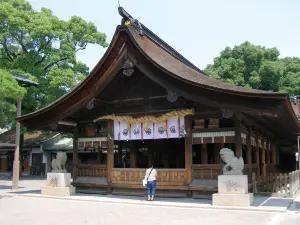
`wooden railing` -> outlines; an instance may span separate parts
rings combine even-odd
[[[300,188],[300,171],[298,170],[287,174],[288,173],[279,173],[271,174],[267,176],[257,176],[254,172],[252,175],[252,182],[253,192],[254,194],[259,193],[272,193],[280,196],[280,195],[293,197],[297,192]]]
[[[78,164],[76,167],[77,178],[78,177],[107,177],[107,166],[103,164],[98,165],[88,164]]]
[[[201,179],[216,180],[218,179],[218,175],[221,175],[222,173],[222,169],[224,165],[225,164],[193,164],[192,167],[192,171],[193,179]],[[247,164],[245,164],[243,173],[246,175],[250,174],[249,173],[249,168]],[[252,165],[252,170],[253,172],[257,172],[257,165]],[[252,177],[249,177],[249,181],[250,179]]]
[[[111,177],[112,183],[141,184],[145,176],[146,169],[138,168],[113,168],[111,171]],[[157,169],[157,181],[159,185],[183,185],[185,182],[186,177],[186,173],[185,169]]]
[[[202,179],[215,180],[219,177],[217,176],[222,174],[222,167],[225,165],[217,164],[193,164],[192,167],[192,175],[193,179]]]

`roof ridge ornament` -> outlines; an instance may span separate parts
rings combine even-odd
[[[136,30],[139,35],[144,36],[144,34],[143,30],[142,25],[138,20],[133,18],[130,14],[125,11],[123,7],[118,7],[119,14],[123,17],[121,23],[121,25],[130,25]]]

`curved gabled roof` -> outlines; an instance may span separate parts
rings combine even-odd
[[[146,32],[144,36],[140,35],[129,25],[128,30],[134,40],[147,57],[153,61],[157,66],[175,76],[180,79],[188,81],[195,84],[199,85],[204,88],[212,88],[215,90],[229,92],[239,94],[244,94],[248,95],[255,94],[251,96],[262,96],[266,95],[271,97],[272,96],[286,98],[287,94],[282,93],[278,93],[242,87],[229,84],[219,80],[217,80],[208,76],[202,71],[191,64],[186,60],[184,60],[176,54],[169,51],[157,41],[153,40]]]
[[[60,113],[68,117],[75,109],[91,100],[93,93],[99,89],[101,89],[102,81],[110,75],[106,74],[111,71],[113,66],[120,57],[120,55],[123,50],[126,39],[125,34],[145,58],[164,73],[175,79],[201,89],[206,89],[215,92],[225,93],[230,96],[239,96],[246,99],[252,98],[264,100],[271,99],[275,99],[281,101],[283,107],[284,115],[289,117],[292,121],[295,132],[300,132],[300,124],[290,104],[288,95],[283,93],[277,93],[240,87],[229,84],[223,82],[209,77],[202,71],[190,62],[146,27],[138,21],[133,19],[124,9],[119,8],[119,12],[123,18],[123,25],[117,27],[115,34],[106,52],[99,62],[86,78],[86,79],[68,93],[49,105],[32,113],[17,118],[17,120],[25,125],[33,122],[35,118],[43,116],[50,119]],[[64,108],[65,112],[60,112]]]

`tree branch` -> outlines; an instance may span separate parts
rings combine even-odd
[[[6,42],[6,39],[4,39],[4,42],[0,42],[0,43],[3,47],[5,51],[10,62],[13,62],[13,57],[12,56],[13,54],[9,52]]]
[[[51,63],[42,70],[46,71],[51,67],[56,64],[58,64],[58,63],[63,61],[67,59],[68,59],[68,57],[64,57],[66,58],[63,58],[55,62]]]
[[[38,48],[37,52],[39,52],[44,48],[51,43],[52,39],[50,37],[49,40],[40,46],[40,48]]]
[[[34,63],[34,66],[36,66],[43,62],[46,58],[46,55],[42,57],[42,59]]]
[[[19,45],[20,43],[20,45],[25,53],[28,53],[28,51],[25,46],[23,42],[22,43],[23,39],[23,33],[21,33],[21,40],[19,40],[16,36],[12,35],[12,38],[13,36],[16,40]]]
[[[79,48],[76,50],[75,51],[75,52],[79,52],[78,51],[86,49],[87,43],[85,43],[85,45],[83,47]]]

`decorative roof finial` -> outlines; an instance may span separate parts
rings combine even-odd
[[[119,14],[123,17],[121,23],[122,26],[126,25],[130,25],[129,24],[136,30],[138,34],[142,36],[144,35],[143,30],[142,24],[136,19],[133,18],[129,13],[125,11],[123,7],[119,6],[118,8]]]

